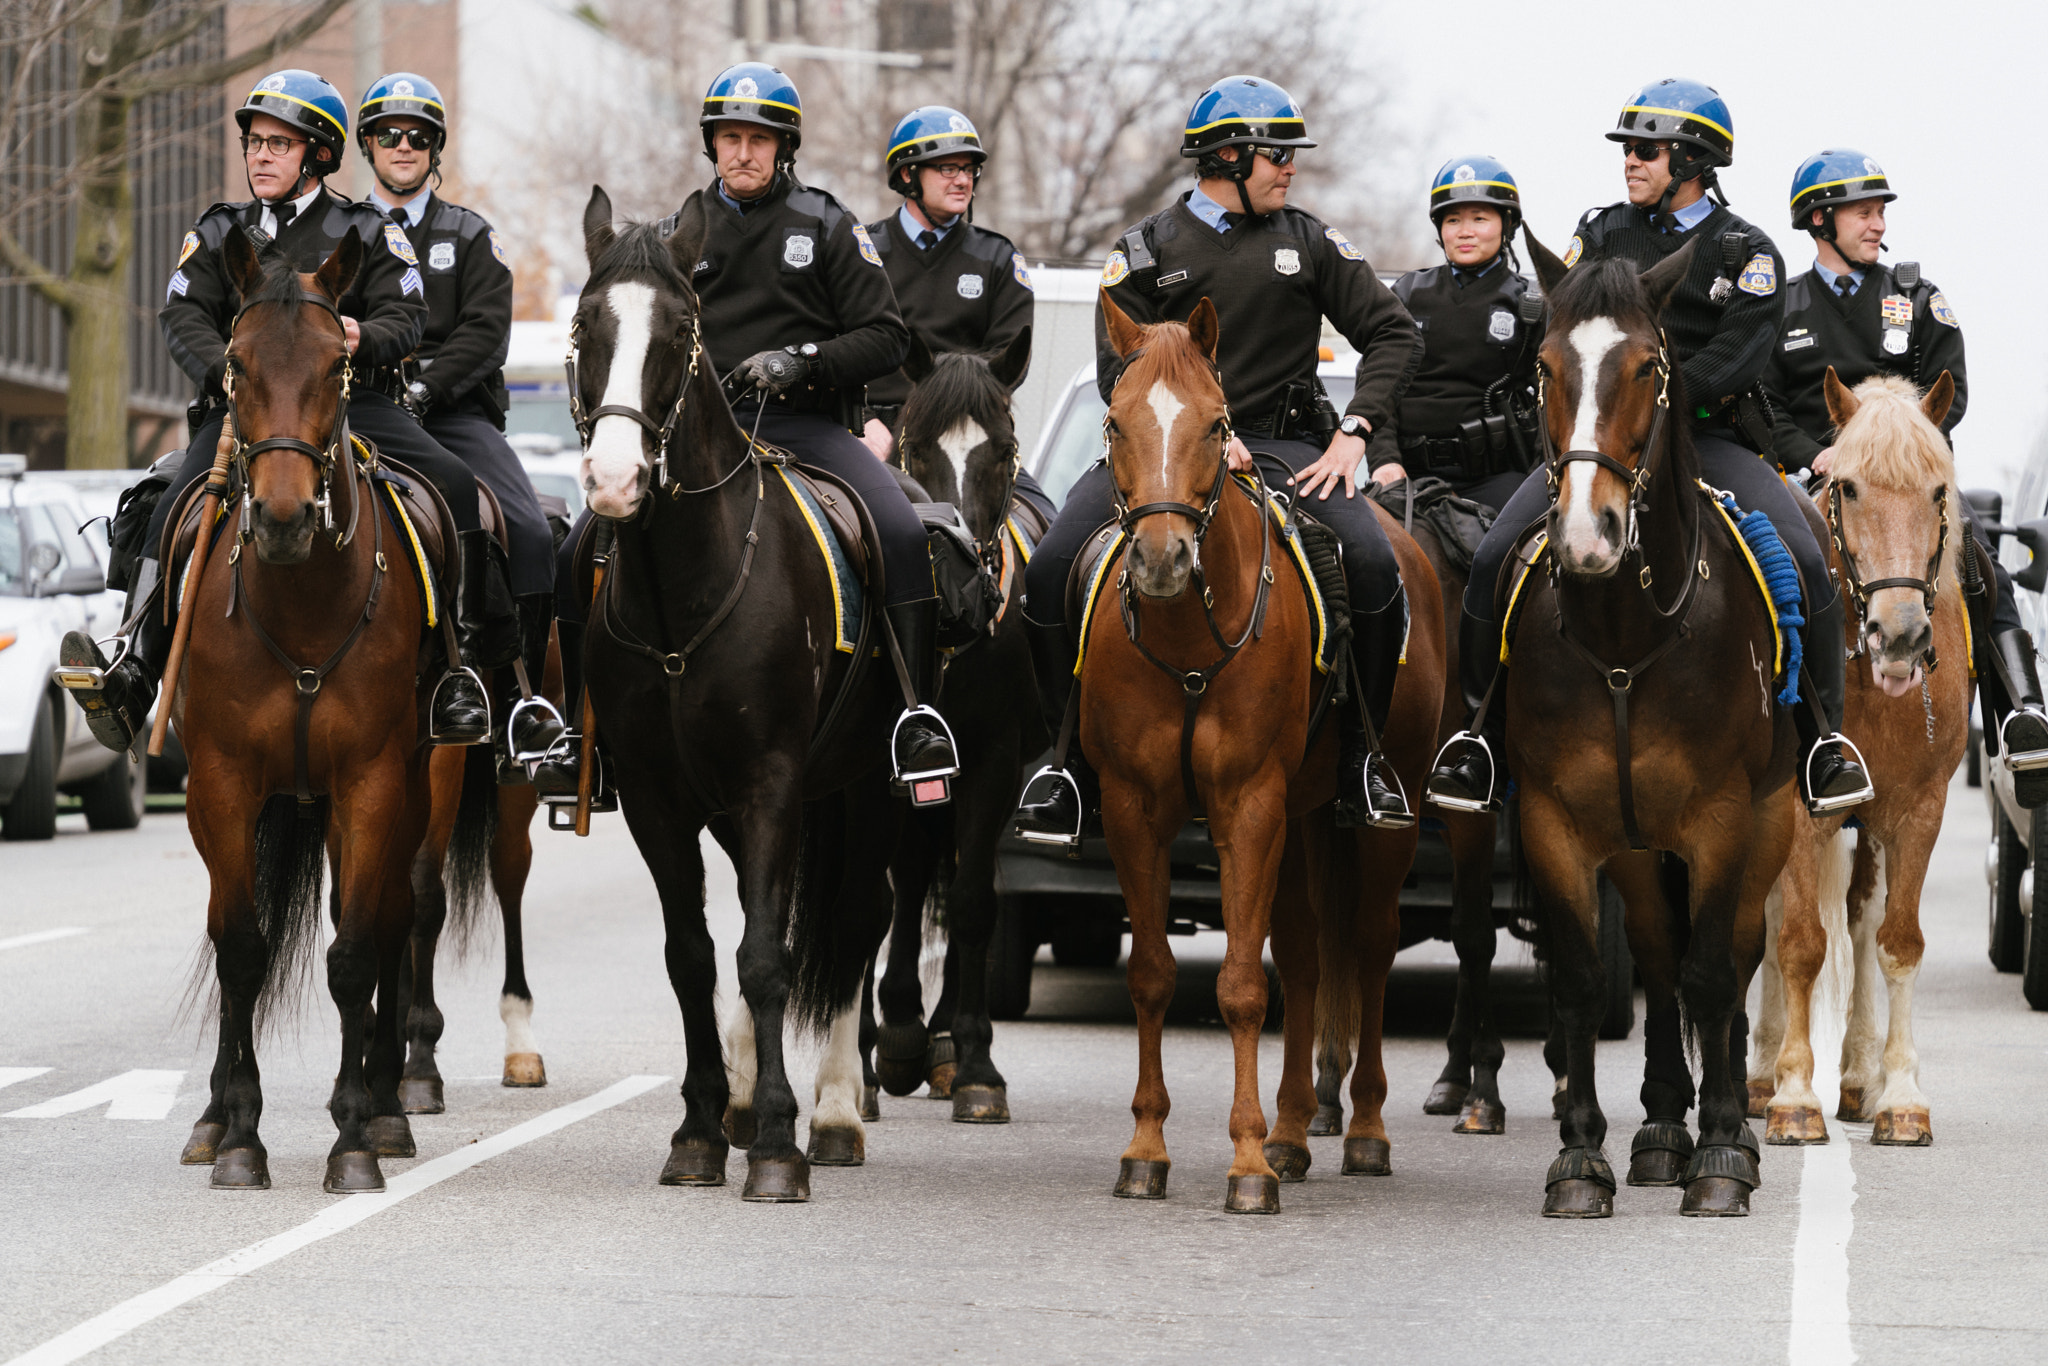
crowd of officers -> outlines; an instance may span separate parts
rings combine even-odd
[[[1195,186],[1118,236],[1102,272],[1103,292],[1136,322],[1182,319],[1206,297],[1222,318],[1218,369],[1236,428],[1227,461],[1303,504],[1339,535],[1353,618],[1352,663],[1367,715],[1342,708],[1339,822],[1399,827],[1415,816],[1379,752],[1408,610],[1390,544],[1364,499],[1368,487],[1434,478],[1496,517],[1475,556],[1460,632],[1468,703],[1487,694],[1501,655],[1494,586],[1513,543],[1548,507],[1535,379],[1545,303],[1512,249],[1522,209],[1516,179],[1493,157],[1455,156],[1434,177],[1428,209],[1445,261],[1385,285],[1345,233],[1288,202],[1298,154],[1316,146],[1292,97],[1271,81],[1238,75],[1210,85],[1189,110],[1180,153],[1194,163]],[[430,81],[400,72],[374,82],[355,111],[356,140],[378,184],[359,204],[325,188],[347,149],[348,111],[338,90],[312,72],[267,75],[237,111],[252,199],[210,208],[187,235],[160,314],[167,345],[197,387],[191,445],[153,521],[130,609],[164,590],[156,536],[179,491],[208,470],[228,407],[226,349],[238,307],[222,245],[236,231],[310,272],[353,230],[371,248],[340,309],[353,362],[349,426],[441,489],[457,520],[461,573],[447,592],[459,643],[432,694],[430,730],[437,743],[497,743],[502,781],[536,781],[552,797],[576,791],[577,738],[550,707],[513,705],[504,666],[521,657],[536,680],[551,624],[558,630],[574,704],[583,620],[525,472],[503,437],[512,284],[503,243],[487,221],[437,195],[449,111]],[[795,174],[803,111],[796,86],[773,66],[742,62],[713,81],[701,111],[711,227],[695,277],[706,348],[746,426],[854,484],[871,506],[889,582],[885,612],[917,698],[892,740],[898,775],[950,773],[958,760],[938,712],[937,610],[922,523],[886,466],[908,383],[899,370],[914,331],[929,351],[999,352],[1032,324],[1032,277],[1010,241],[971,219],[986,150],[964,114],[928,105],[898,121],[883,159],[900,211],[869,225]],[[1633,94],[1608,138],[1621,146],[1627,199],[1582,216],[1562,263],[1618,256],[1645,269],[1696,241],[1692,267],[1660,320],[1690,405],[1705,478],[1773,522],[1802,572],[1812,708],[1799,707],[1801,795],[1816,812],[1850,807],[1873,794],[1858,757],[1841,736],[1844,610],[1787,475],[1827,471],[1833,434],[1821,382],[1898,374],[1925,388],[1946,370],[1956,385],[1944,432],[1963,418],[1968,394],[1957,315],[1915,263],[1880,264],[1892,191],[1876,161],[1847,148],[1818,152],[1795,171],[1789,217],[1815,244],[1813,269],[1793,279],[1768,234],[1731,211],[1716,177],[1734,158],[1733,116],[1711,86],[1670,78]],[[2029,806],[2048,797],[2048,732],[2033,655],[2000,567],[1994,606],[1970,598],[1991,748],[2003,748]],[[1072,684],[1075,647],[1064,610],[1067,570],[1089,534],[1114,515],[1115,489],[1105,461],[1078,480],[1026,572],[1025,616],[1047,724],[1057,730]],[[169,644],[168,612],[130,610],[138,627],[110,666],[89,640],[67,641],[66,664],[103,667],[104,685],[77,695],[103,743],[130,747],[155,694]],[[1441,754],[1427,796],[1450,809],[1496,809],[1505,788],[1499,707]],[[1097,794],[1079,753],[1026,786],[1018,831],[1055,842],[1079,839]],[[1325,318],[1357,349],[1356,384],[1340,415],[1315,375]],[[482,530],[472,478],[488,485],[505,514],[503,549]],[[1098,319],[1098,387],[1111,399],[1121,366]],[[1026,472],[1019,494],[1044,500]]]

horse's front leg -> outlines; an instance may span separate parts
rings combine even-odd
[[[183,1164],[213,1166],[211,1186],[223,1189],[268,1189],[267,1152],[258,1132],[263,1100],[255,1046],[255,1017],[259,996],[273,969],[274,947],[261,932],[256,904],[256,852],[252,817],[264,806],[261,794],[223,792],[205,776],[212,765],[196,764],[188,800],[188,823],[210,877],[208,924],[219,998],[219,1039],[208,1107],[194,1126],[180,1159]]]
[[[950,1028],[955,1052],[955,1071],[949,1087],[954,1121],[965,1123],[1008,1123],[1007,1081],[992,1058],[993,1027],[987,992],[987,958],[997,913],[995,882],[997,845],[1010,818],[1019,763],[1012,747],[982,757],[956,788],[953,806],[957,864],[947,894],[949,952],[956,957],[956,993]]]
[[[893,891],[893,909],[885,968],[877,984],[876,999],[882,1015],[876,1036],[876,1075],[883,1089],[893,1096],[908,1096],[926,1081],[929,1040],[921,1001],[920,959],[923,940],[925,903],[934,874],[936,856],[926,826],[939,823],[928,816],[913,815],[907,824],[889,870]]]
[[[1134,1135],[1121,1157],[1114,1194],[1122,1198],[1165,1199],[1170,1162],[1162,1131],[1171,1105],[1163,1074],[1162,1047],[1164,1016],[1173,994],[1178,969],[1167,934],[1170,887],[1170,835],[1162,838],[1143,812],[1139,796],[1106,788],[1104,802],[1105,831],[1132,927],[1132,942],[1127,969],[1127,984],[1137,1020],[1139,1053],[1138,1079],[1131,1106],[1135,1121]]]
[[[1219,1010],[1232,1038],[1234,1069],[1233,1101],[1228,1125],[1234,1152],[1224,1209],[1240,1213],[1278,1213],[1280,1179],[1263,1152],[1267,1131],[1258,1089],[1258,1046],[1268,1007],[1268,986],[1263,959],[1286,838],[1286,783],[1275,762],[1263,774],[1216,803],[1210,824],[1218,857],[1226,949],[1216,988]]]
[[[1498,1135],[1505,1132],[1505,1108],[1499,1094],[1498,1077],[1505,1049],[1490,1007],[1490,972],[1498,940],[1492,912],[1493,867],[1497,819],[1490,813],[1447,814],[1444,820],[1452,861],[1452,893],[1451,938],[1460,962],[1453,1016],[1447,1039],[1447,1062],[1423,1106],[1426,1114],[1455,1114],[1454,1133]]]
[[[1892,826],[1885,843],[1886,907],[1875,935],[1876,958],[1887,984],[1889,1008],[1882,1089],[1877,1098],[1871,1142],[1879,1145],[1924,1146],[1933,1143],[1929,1102],[1918,1086],[1918,1058],[1912,1027],[1913,992],[1925,947],[1918,914],[1925,873],[1940,824],[1940,795]]]
[[[1767,1097],[1765,1143],[1784,1145],[1815,1144],[1828,1142],[1824,1115],[1812,1086],[1815,1061],[1811,1042],[1813,997],[1829,946],[1823,923],[1832,908],[1821,905],[1823,895],[1845,893],[1844,886],[1822,887],[1821,865],[1841,857],[1833,843],[1847,835],[1821,836],[1802,810],[1798,823],[1800,832],[1779,879],[1776,948],[1782,1021],[1772,1063],[1773,1084]],[[1758,1052],[1766,1048],[1765,1029],[1758,1030]],[[1765,986],[1767,1012],[1772,992],[1768,976]]]
[[[340,915],[335,937],[327,952],[327,982],[341,1021],[341,1059],[329,1106],[338,1134],[329,1156],[323,1188],[332,1194],[379,1190],[385,1187],[377,1157],[380,1146],[397,1146],[396,1125],[383,1123],[373,1135],[370,1121],[380,1113],[371,1089],[368,1061],[372,1033],[382,1034],[384,1025],[370,1009],[385,971],[382,938],[387,931],[386,904],[395,898],[394,879],[409,890],[412,855],[418,845],[416,824],[406,819],[404,791],[377,791],[368,776],[336,795],[333,806]],[[395,1067],[390,1100],[399,1126],[406,1122],[396,1105]],[[397,995],[395,959],[389,970],[392,1000]],[[400,845],[408,826],[415,838]]]
[[[505,956],[504,977],[498,1009],[505,1029],[504,1057],[501,1084],[507,1087],[542,1087],[547,1084],[543,1057],[532,1029],[533,997],[525,974],[523,955],[523,898],[532,860],[531,822],[540,802],[535,788],[529,785],[500,788],[498,823],[490,854],[490,879],[500,907]]]
[[[1643,978],[1645,999],[1643,1080],[1640,1093],[1646,1119],[1632,1140],[1627,1183],[1633,1186],[1678,1186],[1696,1147],[1686,1121],[1695,1099],[1694,1082],[1683,1044],[1678,993],[1678,970],[1687,914],[1672,905],[1663,887],[1659,855],[1653,852],[1629,852],[1612,857],[1603,869],[1623,899],[1631,955]]]
[[[800,1202],[809,1200],[809,1164],[796,1142],[797,1101],[787,1075],[783,1040],[794,965],[787,941],[794,876],[806,819],[824,817],[814,810],[808,813],[794,781],[781,790],[758,791],[754,803],[734,815],[742,858],[739,878],[745,924],[736,958],[738,978],[751,1032],[754,1071],[750,1110],[755,1130],[748,1148],[748,1173],[741,1198],[760,1202]],[[735,1131],[741,1108],[735,1087]],[[797,773],[801,767],[792,762],[783,771]]]
[[[410,1001],[405,1020],[407,1051],[400,1088],[400,1096],[408,1113],[442,1113],[445,1109],[444,1083],[434,1057],[446,1024],[435,993],[435,963],[438,939],[446,924],[447,908],[444,863],[461,801],[465,776],[467,748],[450,746],[435,749],[428,760],[433,808],[426,833],[412,861],[410,876],[414,911],[412,927]]]
[[[1327,828],[1307,829],[1312,822],[1323,823],[1328,819],[1319,814],[1290,822],[1271,917],[1271,951],[1282,987],[1284,1044],[1282,1077],[1276,1095],[1276,1122],[1263,1154],[1282,1183],[1304,1181],[1312,1160],[1307,1141],[1319,1106],[1317,1090],[1311,1078],[1311,1064],[1317,1052],[1317,1026],[1320,973],[1317,916],[1308,891],[1311,878],[1327,877],[1330,855]]]

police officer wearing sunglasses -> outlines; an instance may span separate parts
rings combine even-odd
[[[1122,233],[1105,266],[1101,287],[1132,320],[1141,323],[1185,319],[1201,299],[1210,299],[1221,318],[1218,366],[1238,437],[1230,451],[1232,469],[1249,470],[1255,460],[1272,490],[1292,496],[1340,537],[1353,617],[1353,654],[1366,707],[1383,733],[1406,625],[1398,564],[1368,500],[1356,487],[1368,437],[1392,418],[1420,345],[1411,318],[1345,234],[1286,202],[1297,151],[1314,147],[1299,108],[1285,90],[1267,80],[1233,75],[1204,90],[1187,118],[1181,154],[1195,161],[1198,184],[1169,207]],[[1090,533],[1114,516],[1114,485],[1105,461],[1081,476],[1027,571],[1026,621],[1046,715],[1055,729],[1064,712],[1075,656],[1063,616],[1067,570]],[[1397,828],[1414,820],[1398,782],[1352,708],[1343,708],[1337,812],[1340,823]],[[1077,749],[1070,751],[1071,773],[1043,775],[1026,790],[1016,825],[1042,838],[1071,834],[1094,801],[1094,780]],[[1316,378],[1320,325],[1326,315],[1359,351],[1356,390],[1341,421]],[[1097,383],[1106,401],[1112,394],[1122,365],[1097,317]]]
[[[511,600],[516,599],[516,636],[501,628],[475,661],[495,668],[499,705],[509,730],[498,771],[509,781],[525,781],[511,756],[543,754],[563,733],[562,720],[544,700],[515,708],[517,682],[506,665],[520,656],[532,686],[539,688],[553,614],[554,542],[528,476],[502,433],[509,400],[501,370],[510,345],[514,282],[501,240],[482,216],[442,199],[427,181],[439,183],[448,112],[438,89],[421,75],[398,71],[381,77],[367,89],[357,112],[357,142],[377,178],[368,200],[403,230],[424,283],[427,317],[421,343],[401,363],[372,370],[367,382],[407,408],[433,440],[452,453],[490,488],[505,518],[507,543],[502,552],[483,530],[461,536],[465,609],[470,619],[511,625]]]

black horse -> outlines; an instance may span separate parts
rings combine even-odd
[[[988,571],[1004,582],[1005,604],[989,635],[956,649],[945,669],[940,700],[959,744],[961,766],[951,805],[915,811],[891,867],[895,908],[886,971],[878,987],[882,1022],[875,1036],[877,1077],[890,1094],[907,1095],[927,1079],[931,1038],[922,1010],[918,967],[928,904],[948,937],[947,984],[930,1026],[951,1031],[954,1068],[950,1092],[956,1122],[1007,1123],[1006,1082],[990,1056],[992,1027],[987,996],[986,960],[996,916],[995,854],[1014,805],[1022,761],[1046,745],[1020,607],[1023,553],[1007,525],[1014,515],[1028,521],[1041,515],[1015,496],[1018,450],[1009,397],[1029,362],[1031,333],[1026,328],[999,357],[946,353],[934,359],[915,338],[904,370],[915,386],[902,410],[899,443],[904,469],[925,501],[951,503],[960,510]]]
[[[702,199],[692,196],[666,239],[651,224],[613,228],[610,199],[596,188],[583,216],[590,273],[572,330],[574,399],[591,424],[582,477],[600,520],[576,560],[577,592],[591,595],[595,561],[605,558],[584,641],[585,676],[628,826],[657,885],[666,929],[666,966],[682,1012],[688,1055],[682,1120],[660,1179],[666,1185],[723,1185],[730,1140],[748,1146],[747,1200],[807,1200],[810,1163],[795,1144],[796,1103],[782,1058],[785,1021],[830,1033],[811,1129],[811,1160],[848,1165],[862,1157],[856,1002],[863,971],[883,932],[881,881],[901,817],[885,768],[895,680],[871,663],[873,632],[864,620],[852,651],[839,648],[831,580],[811,523],[786,484],[781,455],[758,446],[736,425],[706,352],[691,278],[707,231]],[[701,833],[708,827],[735,865],[746,924],[736,960],[742,999],[734,1038],[752,1040],[728,1076],[713,1005],[717,963],[705,918]],[[880,594],[868,593],[867,616],[879,614]]]

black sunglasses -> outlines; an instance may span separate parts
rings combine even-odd
[[[389,149],[397,147],[402,140],[414,151],[430,151],[435,144],[435,134],[429,129],[381,128],[374,131],[375,142],[380,148]]]
[[[1284,167],[1292,161],[1297,149],[1290,147],[1254,146],[1251,150],[1253,154],[1263,156],[1276,167]]]
[[[1663,157],[1667,149],[1663,143],[1651,141],[1621,143],[1625,156],[1632,156],[1640,162],[1647,164],[1654,163]]]

